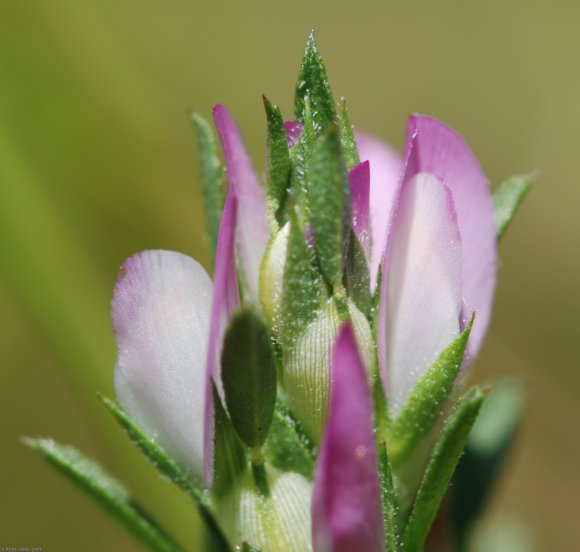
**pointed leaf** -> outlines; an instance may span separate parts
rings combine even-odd
[[[180,466],[175,462],[156,440],[150,437],[123,409],[110,399],[100,396],[102,401],[133,442],[143,453],[160,473],[189,495],[194,501],[199,509],[203,521],[210,537],[215,546],[225,545],[225,539],[218,525],[215,520],[208,500],[204,492]]]
[[[256,449],[262,445],[268,434],[276,402],[277,378],[275,362],[267,324],[257,312],[250,308],[244,308],[236,313],[232,319],[226,333],[222,357],[222,375],[226,404],[234,427],[243,442],[251,449]]]
[[[473,317],[465,330],[443,351],[437,360],[420,378],[411,392],[401,412],[392,424],[389,431],[390,436],[389,445],[390,456],[395,467],[399,466],[411,453],[420,440],[429,433],[445,407],[446,402],[454,387],[463,359],[473,322]]]
[[[372,300],[370,292],[370,278],[367,260],[363,247],[353,231],[349,242],[344,277],[344,285],[347,291],[348,296],[352,298],[357,308],[368,318],[371,312]]]
[[[340,136],[342,147],[344,154],[345,164],[348,170],[352,169],[360,163],[360,159],[357,145],[352,125],[351,126],[345,99],[343,98],[341,103],[340,130]]]
[[[284,206],[290,182],[292,164],[291,163],[283,117],[279,108],[271,103],[265,96],[264,99],[264,104],[266,112],[268,127],[268,187],[267,192],[272,211],[281,227],[286,222],[282,214],[282,210]]]
[[[214,471],[212,491],[216,497],[222,496],[232,489],[234,485],[247,468],[248,464],[245,450],[223,406],[215,385],[212,385],[212,391],[215,408],[214,424],[215,446],[213,471]]]
[[[284,471],[292,471],[300,474],[309,479],[311,478],[314,470],[314,455],[312,444],[297,421],[293,416],[288,408],[279,401],[277,401],[269,434],[263,446],[263,454],[266,461],[275,467]]]
[[[314,117],[315,134],[319,134],[327,128],[330,123],[334,121],[336,114],[334,101],[322,58],[318,51],[315,41],[313,31],[309,37],[302,60],[295,92],[295,114],[297,121],[304,123],[305,98],[309,99]]]
[[[497,231],[497,239],[500,240],[511,223],[520,205],[533,185],[536,179],[536,175],[532,172],[531,174],[514,176],[502,183],[500,187],[494,192],[493,197],[494,218]]]
[[[444,425],[439,439],[434,448],[414,503],[410,517],[404,533],[402,548],[404,552],[421,552],[433,521],[450,482],[453,474],[465,447],[469,434],[478,414],[486,395],[480,388],[473,388],[460,399]]]
[[[341,330],[332,355],[331,398],[328,418],[315,473],[312,503],[312,524],[313,548],[315,552],[345,552],[360,550],[376,552],[384,550],[384,535],[380,488],[373,432],[371,395],[366,372],[359,354],[353,330],[347,324]]]
[[[455,533],[460,543],[466,543],[474,523],[481,514],[492,491],[498,475],[508,455],[522,420],[524,398],[521,386],[511,381],[503,381],[494,385],[492,392],[483,406],[469,438],[464,455],[459,463],[452,488],[452,517]]]
[[[315,318],[325,297],[324,283],[316,265],[316,261],[313,250],[306,242],[302,231],[296,218],[291,219],[287,250],[287,258],[284,269],[283,301],[282,306],[282,333],[283,345],[290,349],[297,338]]]
[[[341,285],[343,272],[343,260],[350,236],[351,218],[350,195],[348,178],[342,156],[339,138],[336,127],[332,126],[321,138],[315,150],[311,164],[308,197],[311,214],[312,229],[314,236],[314,242],[321,269],[329,285],[335,288]]]
[[[123,485],[103,470],[99,465],[88,459],[73,447],[62,445],[50,439],[26,439],[25,444],[38,452],[54,467],[78,486],[114,519],[124,526],[128,531],[150,550],[157,552],[180,552],[185,550],[172,539],[158,524],[152,517],[141,508],[129,494]]]
[[[197,135],[200,170],[200,177],[204,210],[209,232],[212,256],[215,255],[220,221],[226,194],[226,184],[223,166],[219,157],[217,145],[210,125],[203,117],[191,110],[189,114]]]

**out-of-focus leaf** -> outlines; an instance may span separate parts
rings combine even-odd
[[[441,354],[437,360],[419,379],[409,396],[401,412],[389,429],[389,450],[393,465],[398,466],[409,456],[421,438],[428,434],[444,408],[445,404],[453,389],[456,378],[460,368],[473,323],[473,318],[464,330]]]
[[[342,285],[343,266],[351,230],[351,219],[350,196],[347,172],[342,155],[338,131],[335,126],[331,126],[320,139],[313,156],[309,175],[310,179],[308,194],[314,243],[321,269],[329,285],[335,290]]]
[[[399,535],[398,516],[399,508],[396,491],[394,487],[391,468],[387,453],[386,443],[382,441],[378,443],[377,450],[378,455],[377,459],[380,478],[384,523],[385,539],[385,552],[397,552],[399,549]]]
[[[147,435],[137,423],[132,420],[124,410],[113,401],[105,397],[101,397],[102,401],[133,442],[151,462],[157,470],[190,496],[198,507],[212,543],[216,549],[222,550],[226,543],[224,536],[215,520],[207,497],[203,490],[188,476],[156,441]]]
[[[243,543],[236,546],[235,551],[238,552],[261,552],[260,548],[254,545],[247,542],[243,542]]]
[[[261,446],[267,437],[275,407],[277,388],[277,374],[269,330],[265,321],[251,306],[235,313],[226,331],[222,355],[221,370],[226,403],[233,426],[241,439],[251,450]]]
[[[290,183],[291,171],[292,165],[286,135],[283,118],[279,107],[274,105],[264,96],[264,104],[266,112],[268,128],[268,183],[267,192],[270,208],[281,227],[286,221],[283,216],[283,210]]]
[[[204,209],[209,232],[210,247],[213,259],[215,255],[220,224],[226,193],[226,184],[224,176],[224,170],[219,155],[216,141],[210,125],[203,117],[194,111],[190,111],[190,117],[197,134],[198,150],[200,169],[200,176]]]
[[[474,523],[481,514],[488,499],[507,456],[522,419],[524,400],[524,394],[521,386],[511,381],[501,381],[495,385],[483,407],[470,435],[464,454],[458,466],[454,479],[454,485],[451,490],[452,504],[451,512],[454,530],[459,548],[466,546]]]
[[[312,111],[316,134],[323,132],[336,117],[336,111],[333,97],[322,58],[317,48],[313,32],[309,36],[302,60],[295,91],[295,116],[298,121],[304,123],[305,99],[308,98]]]
[[[340,122],[340,137],[346,166],[349,171],[360,163],[360,158],[354,134],[352,125],[351,125],[345,100],[342,99]]]
[[[292,471],[300,474],[308,478],[312,478],[314,467],[314,456],[311,443],[289,410],[281,401],[277,401],[270,431],[263,447],[263,455],[268,463],[284,471]]]
[[[435,445],[414,503],[413,508],[403,535],[402,548],[403,552],[418,552],[422,550],[433,521],[450,482],[458,462],[463,452],[470,432],[485,398],[485,392],[475,386],[460,399],[444,425],[440,437]]]
[[[88,459],[77,450],[72,447],[60,444],[50,439],[26,439],[24,443],[38,452],[54,467],[77,485],[114,519],[124,526],[128,531],[149,549],[156,552],[182,552],[184,549],[160,527],[158,523],[136,503],[121,483],[104,471],[99,465]]]
[[[497,230],[497,239],[500,240],[509,226],[519,207],[534,183],[536,179],[536,173],[514,176],[503,182],[493,195],[494,218]]]

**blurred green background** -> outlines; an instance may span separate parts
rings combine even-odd
[[[503,242],[494,320],[483,352],[474,367],[474,380],[487,381],[498,375],[514,374],[526,383],[529,401],[526,422],[485,522],[492,526],[505,518],[527,522],[537,538],[539,550],[577,551],[580,534],[578,498],[580,453],[577,424],[580,413],[579,253],[580,3],[571,1],[409,2],[256,1],[226,2],[115,0],[1,0],[0,9],[0,447],[0,546],[41,546],[46,550],[138,550],[128,537],[73,488],[18,442],[21,435],[49,435],[80,447],[126,481],[139,498],[186,542],[195,542],[197,520],[181,495],[155,476],[96,399],[95,390],[111,395],[115,352],[109,318],[109,303],[118,267],[128,255],[148,247],[183,251],[209,265],[201,214],[194,137],[183,108],[188,103],[207,116],[214,102],[225,102],[240,123],[258,169],[263,170],[265,129],[260,96],[265,93],[290,113],[293,85],[306,36],[314,24],[335,93],[348,98],[352,122],[402,148],[406,115],[415,111],[437,116],[461,132],[476,153],[493,186],[512,174],[538,168],[542,177]]]

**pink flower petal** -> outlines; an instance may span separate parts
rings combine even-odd
[[[218,104],[213,109],[214,120],[221,142],[227,167],[229,183],[234,190],[238,199],[238,224],[236,232],[237,248],[241,264],[252,299],[257,303],[259,302],[259,274],[262,257],[269,238],[269,232],[264,191],[260,185],[246,151],[241,135],[237,126],[225,106]]]
[[[430,174],[420,173],[404,181],[393,222],[389,246],[383,267],[384,275],[381,295],[379,341],[383,343],[379,354],[384,382],[388,388],[389,406],[394,416],[398,413],[418,379],[460,332],[460,315],[462,306],[461,289],[461,242],[451,192],[439,179]]]
[[[284,124],[289,149],[290,148],[294,147],[298,140],[300,136],[303,127],[300,123],[293,121],[285,121]]]
[[[370,254],[371,239],[369,226],[370,176],[369,162],[365,161],[353,168],[349,173],[350,190],[351,196],[353,227],[356,234],[364,249],[367,254],[367,259]]]
[[[371,397],[366,372],[358,352],[353,331],[350,326],[345,326],[341,331],[333,351],[331,370],[332,381],[329,417],[315,472],[312,504],[313,548],[315,552],[351,552],[357,550],[368,552],[382,552],[384,548],[384,534],[381,499],[373,434]]]
[[[180,465],[201,481],[203,473],[204,367],[207,351],[212,284],[205,270],[194,260],[179,253],[168,251],[146,251],[129,258],[122,268],[116,285],[112,306],[112,315],[118,350],[118,358],[115,370],[115,385],[117,397],[121,405],[147,433],[159,442]]]
[[[361,161],[369,160],[370,164],[370,213],[372,250],[370,268],[372,292],[375,289],[379,266],[381,264],[387,241],[387,231],[395,200],[401,171],[401,156],[383,142],[373,136],[362,133],[357,133],[356,138]]]
[[[214,460],[214,407],[212,381],[221,391],[220,360],[224,334],[227,324],[232,314],[240,305],[240,300],[236,272],[235,245],[235,230],[237,222],[237,209],[238,203],[234,190],[230,188],[227,195],[218,235],[213,295],[212,300],[209,340],[206,368],[205,393],[204,430],[204,464],[206,485],[210,488],[213,482]]]
[[[462,293],[470,311],[475,311],[476,316],[467,349],[467,354],[471,359],[477,353],[485,335],[491,315],[496,276],[496,229],[494,223],[492,201],[487,181],[474,155],[459,134],[435,119],[415,114],[409,120],[407,135],[407,143],[416,133],[414,148],[416,152],[415,172],[427,172],[435,175],[447,185],[451,191],[456,210],[463,251],[462,284]]]

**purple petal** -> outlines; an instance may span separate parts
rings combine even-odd
[[[238,203],[234,190],[230,188],[227,195],[218,236],[213,296],[212,301],[209,340],[206,369],[205,392],[204,433],[204,462],[206,485],[210,488],[213,482],[214,454],[214,408],[212,382],[215,382],[217,387],[221,390],[221,382],[219,364],[225,329],[233,311],[239,307],[240,300],[236,274],[235,243],[235,230],[237,222],[237,207]]]
[[[284,124],[289,149],[290,148],[294,147],[298,140],[300,136],[303,127],[300,123],[293,121],[285,121]]]
[[[364,249],[367,253],[367,258],[370,253],[370,230],[369,226],[370,176],[369,161],[364,161],[352,169],[349,174],[350,189],[352,206],[353,227],[356,234]]]
[[[241,264],[249,291],[253,300],[258,304],[259,298],[259,274],[262,257],[269,238],[269,231],[267,219],[265,195],[253,169],[238,128],[225,106],[218,104],[213,109],[214,120],[221,142],[227,167],[229,183],[234,190],[238,199],[238,223],[236,233],[237,248]]]
[[[351,552],[357,550],[368,552],[382,552],[384,548],[384,533],[381,500],[373,433],[371,396],[366,373],[358,352],[353,331],[350,326],[344,326],[340,333],[333,352],[330,410],[323,442],[318,459],[314,480],[312,509],[313,529],[313,548],[315,552]]]
[[[401,156],[379,139],[367,134],[357,133],[356,138],[361,160],[370,162],[370,211],[372,248],[370,273],[372,291],[374,291],[379,268],[385,249],[387,241],[387,229],[392,213],[397,191],[401,169]]]
[[[118,358],[115,370],[115,385],[117,397],[121,405],[149,435],[159,442],[179,464],[201,480],[203,473],[204,367],[207,351],[212,284],[205,270],[194,260],[179,253],[167,251],[145,251],[128,259],[122,268],[116,285],[112,306],[112,316],[118,351]]]
[[[460,332],[460,315],[462,306],[461,287],[461,242],[451,192],[437,177],[424,172],[404,180],[393,223],[387,253],[385,257],[379,319],[379,356],[383,379],[388,390],[389,406],[393,415],[397,415],[418,379]]]
[[[414,147],[416,156],[413,172],[428,172],[435,175],[447,185],[451,191],[456,210],[463,251],[462,281],[462,293],[470,311],[477,312],[467,348],[467,354],[470,359],[477,353],[485,335],[490,320],[496,277],[496,237],[491,196],[486,179],[475,157],[460,135],[439,121],[425,116],[415,115],[408,120],[407,143],[415,133]]]

